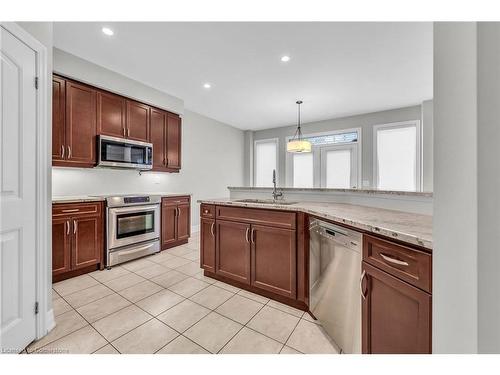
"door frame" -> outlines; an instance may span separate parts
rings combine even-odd
[[[53,310],[48,311],[49,292],[51,288],[51,269],[49,248],[51,248],[51,234],[49,230],[51,226],[51,192],[49,185],[51,178],[51,167],[50,162],[51,158],[50,135],[47,118],[48,112],[47,101],[49,75],[47,71],[47,48],[19,25],[14,22],[1,22],[0,26],[22,42],[35,52],[36,66],[36,75],[38,79],[38,86],[36,98],[36,140],[37,144],[36,155],[36,164],[37,168],[36,183],[36,246],[35,255],[36,273],[35,277],[36,299],[38,303],[38,313],[35,318],[36,322],[36,340],[44,336],[55,326]]]

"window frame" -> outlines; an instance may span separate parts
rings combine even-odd
[[[373,189],[379,189],[378,160],[378,151],[377,149],[378,131],[385,129],[396,129],[412,127],[416,127],[416,162],[415,177],[416,187],[415,191],[420,192],[423,188],[422,184],[423,180],[422,174],[423,174],[422,166],[423,164],[422,159],[423,155],[422,144],[422,129],[420,120],[407,120],[409,121],[404,121],[381,124],[373,125],[373,152],[372,156],[373,160]]]
[[[303,134],[304,138],[353,132],[357,132],[358,137],[356,142],[342,143],[316,146],[312,145],[313,159],[313,188],[321,188],[321,164],[320,151],[321,147],[340,146],[357,144],[357,187],[360,188],[362,179],[362,127],[355,127],[353,128],[348,128],[332,130],[328,131]],[[293,153],[289,153],[285,151],[287,156],[285,158],[286,186],[293,188]],[[294,137],[292,136],[288,136],[284,139],[286,143]],[[318,167],[314,168],[316,164]]]
[[[254,140],[253,149],[253,173],[252,175],[253,179],[252,183],[253,187],[260,187],[256,185],[256,176],[257,172],[256,163],[256,155],[257,157],[256,151],[257,145],[263,143],[275,143],[276,145],[276,183],[278,187],[280,179],[279,170],[280,170],[279,165],[279,138],[265,138],[267,139],[262,139]]]
[[[358,147],[358,143],[347,143],[343,144],[335,144],[324,146],[319,149],[320,157],[320,188],[327,188],[326,184],[327,178],[326,173],[326,168],[327,162],[324,154],[330,151],[336,151],[347,150],[351,151],[351,158],[355,160],[351,160],[351,167],[354,165],[359,169],[359,159]],[[351,168],[350,179],[350,186],[346,188],[337,188],[340,189],[355,189],[359,187],[359,170],[356,170],[355,174]],[[353,183],[356,184],[356,187],[353,186]]]

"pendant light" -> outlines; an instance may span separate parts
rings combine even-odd
[[[303,102],[299,99],[296,103],[298,106],[298,124],[297,129],[293,137],[287,144],[287,152],[294,153],[306,153],[311,152],[312,146],[310,141],[304,140],[301,129],[300,118],[300,106]]]

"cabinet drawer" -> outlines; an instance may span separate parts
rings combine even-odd
[[[289,229],[296,229],[296,213],[283,211],[251,208],[220,206],[216,206],[216,215],[217,219],[221,219],[235,221],[250,223],[256,223]]]
[[[363,260],[372,265],[387,272],[392,275],[430,293],[432,288],[432,258],[430,254],[374,237],[368,235],[364,235],[363,246]]]
[[[188,196],[181,196],[177,197],[163,197],[162,200],[162,204],[166,205],[167,203],[168,205],[175,204],[175,205],[182,204],[189,204],[190,202],[190,197]]]
[[[215,206],[213,205],[201,204],[200,209],[200,217],[214,218],[215,216]]]
[[[101,205],[100,201],[95,203],[70,203],[72,204],[59,203],[53,204],[53,217],[70,216],[74,216],[92,214],[101,215]]]

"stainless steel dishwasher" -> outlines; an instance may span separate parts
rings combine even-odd
[[[310,265],[310,310],[343,353],[361,353],[361,301],[359,289],[359,283],[361,268],[362,234],[358,232],[323,221],[315,219],[310,223],[310,255],[309,259]]]

